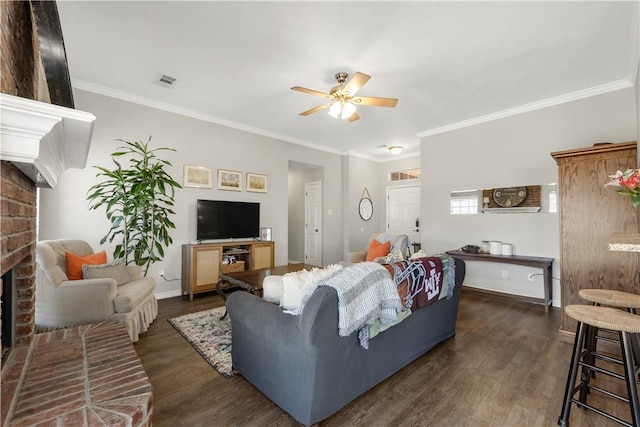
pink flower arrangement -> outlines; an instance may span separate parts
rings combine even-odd
[[[640,169],[628,169],[624,172],[618,171],[613,175],[609,175],[609,181],[604,185],[618,187],[616,191],[617,193],[630,198],[634,207],[640,206]]]

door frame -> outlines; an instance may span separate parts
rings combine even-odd
[[[308,206],[307,187],[310,185],[318,185],[319,191],[318,210],[319,230],[317,241],[318,260],[319,258],[318,266],[322,266],[322,237],[323,233],[322,220],[322,181],[312,181],[304,183],[305,194],[304,197],[304,212],[305,218],[304,231],[304,262],[306,263],[308,259],[308,242],[307,223],[309,204]]]

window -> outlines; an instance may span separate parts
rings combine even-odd
[[[478,212],[478,203],[481,191],[477,190],[466,190],[464,191],[456,191],[451,193],[450,202],[450,211],[452,215],[477,214]]]
[[[395,181],[399,181],[417,179],[421,178],[421,169],[419,168],[417,169],[413,169],[394,172],[389,172],[389,181],[393,182]]]
[[[558,212],[557,201],[557,191],[553,190],[549,192],[549,212],[552,213],[556,213]]]

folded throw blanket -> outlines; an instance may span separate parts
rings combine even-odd
[[[346,336],[372,322],[379,318],[382,325],[395,321],[398,313],[403,307],[396,286],[386,269],[379,264],[370,262],[361,262],[342,269],[308,289],[297,309],[286,312],[297,315],[301,313],[306,302],[315,290],[316,286],[330,286],[336,290],[338,297],[338,311],[339,317],[338,324],[339,336]]]

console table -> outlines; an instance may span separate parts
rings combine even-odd
[[[527,256],[507,255],[477,254],[468,253],[460,251],[447,251],[446,253],[455,258],[458,258],[463,260],[478,261],[493,262],[511,264],[540,268],[543,270],[544,299],[545,311],[547,313],[552,302],[552,270],[553,258]]]

